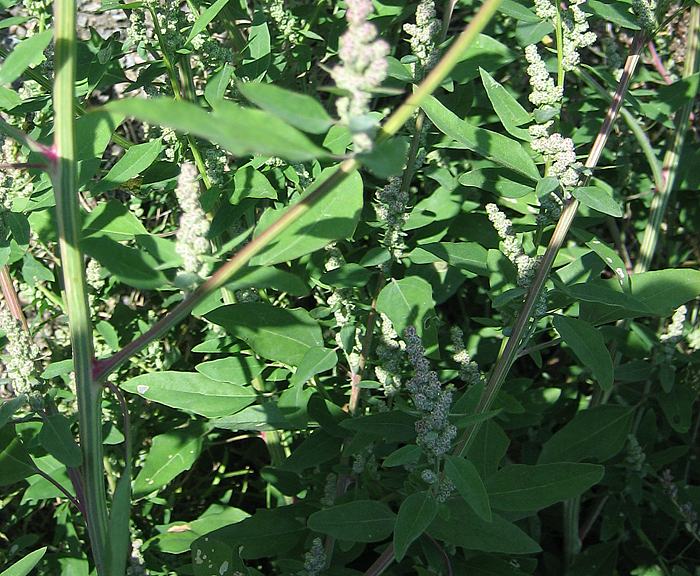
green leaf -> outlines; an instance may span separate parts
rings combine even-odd
[[[141,375],[131,379],[120,385],[123,389],[129,392],[138,394],[146,399],[178,409],[211,418],[225,416],[236,413],[255,401],[256,395],[254,389],[234,384],[212,380],[201,374],[194,372],[183,372],[165,371]]]
[[[123,115],[115,112],[112,112],[102,109],[87,113],[80,117],[75,122],[76,140],[76,160],[86,160],[96,158],[100,158],[112,138],[112,135],[123,119]]]
[[[250,264],[254,266],[266,266],[292,260],[320,249],[335,240],[349,238],[353,235],[361,214],[363,203],[363,182],[358,172],[353,172],[325,196],[322,201],[317,202],[301,215],[256,256],[251,259]],[[258,236],[281,217],[287,208],[266,211],[258,222],[254,235]],[[324,181],[336,172],[336,168],[326,168],[298,201],[302,201]]]
[[[591,370],[596,380],[605,392],[612,390],[614,375],[613,362],[601,333],[589,323],[579,319],[556,315],[553,320],[553,325],[564,341],[573,351],[576,356],[583,365]]]
[[[472,170],[459,177],[459,183],[463,186],[476,188],[490,192],[508,198],[520,198],[532,193],[533,189],[530,178],[525,178],[517,174],[499,167],[483,168]]]
[[[337,539],[352,542],[378,542],[387,538],[393,532],[396,516],[385,503],[372,500],[359,500],[338,505],[315,512],[308,518],[308,526],[313,531],[329,535]]]
[[[236,170],[234,177],[234,193],[231,200],[232,204],[236,205],[246,198],[268,198],[276,200],[278,196],[277,192],[266,177],[252,166],[246,166]]]
[[[39,434],[39,440],[41,444],[47,451],[51,455],[68,467],[75,468],[79,467],[82,462],[82,456],[80,448],[76,442],[72,433],[69,420],[64,416],[60,414],[56,414],[45,417],[42,428]]]
[[[13,484],[30,476],[36,474],[36,469],[32,460],[18,436],[15,434],[14,427],[10,426],[5,426],[0,431],[0,486],[4,486]]]
[[[96,260],[110,272],[118,281],[133,287],[143,289],[158,289],[168,284],[168,280],[157,268],[157,262],[149,255],[140,250],[124,246],[107,237],[93,237],[82,240],[81,245],[87,254]]]
[[[208,103],[213,106],[224,98],[232,77],[234,74],[235,68],[228,63],[225,63],[223,68],[208,78],[205,88],[204,93],[205,98]]]
[[[605,264],[615,275],[623,289],[629,288],[629,277],[624,263],[616,251],[611,247],[596,239],[586,243],[586,244]]]
[[[201,363],[195,366],[195,370],[200,373],[213,380],[235,384],[242,386],[250,384],[262,371],[264,367],[254,356],[246,356],[238,355]]]
[[[229,0],[218,0],[199,15],[194,23],[186,40],[185,44],[189,43],[196,36],[201,32],[205,30],[207,26],[227,4]]]
[[[500,425],[492,420],[487,420],[481,427],[474,441],[470,447],[466,455],[469,461],[473,462],[482,478],[486,478],[495,473],[500,463],[507,451],[510,441]]]
[[[43,557],[48,547],[43,547],[28,554],[1,573],[0,576],[27,576]]]
[[[624,446],[631,426],[634,414],[634,409],[630,407],[604,405],[584,410],[578,413],[571,421],[558,431],[544,444],[537,464],[543,464],[557,462],[577,462],[589,459],[600,462],[605,462],[620,452]]]
[[[3,428],[10,420],[15,413],[23,406],[27,404],[27,398],[24,394],[4,401],[0,405],[0,428]]]
[[[491,522],[487,522],[482,519],[461,499],[451,499],[448,504],[450,513],[449,517],[437,516],[428,530],[429,534],[440,541],[459,546],[467,550],[474,550],[486,552],[509,554],[530,554],[540,552],[540,546],[522,530],[517,526],[494,513]]]
[[[304,356],[296,371],[289,382],[291,387],[302,385],[316,375],[328,371],[335,367],[338,361],[336,351],[325,348],[315,347],[309,349]]]
[[[615,0],[611,2],[605,2],[598,0],[589,0],[583,8],[585,12],[592,13],[599,17],[604,22],[609,22],[628,29],[636,30],[640,29],[635,17],[628,11],[629,4]]]
[[[488,159],[493,161],[535,181],[539,180],[540,174],[533,160],[520,143],[500,134],[481,128],[476,127],[459,118],[444,106],[436,98],[429,96],[421,106],[431,120],[439,130],[468,149]]]
[[[479,76],[479,68],[483,68],[491,71],[495,71],[513,60],[515,56],[504,44],[493,38],[484,34],[479,34],[476,39],[462,54],[459,61],[450,73],[449,78],[458,83],[463,84]]]
[[[109,519],[109,545],[107,553],[107,563],[112,574],[124,574],[130,550],[130,537],[129,524],[131,509],[131,481],[130,466],[128,466],[119,479],[113,496]]]
[[[661,392],[656,396],[666,418],[673,429],[680,434],[684,434],[689,431],[692,419],[693,409],[693,405],[697,397],[697,392],[691,389],[690,384],[684,381],[676,381],[669,393]]]
[[[593,186],[588,186],[574,189],[571,194],[583,204],[599,212],[618,218],[623,216],[623,211],[619,202],[615,201],[611,195],[601,188]]]
[[[230,102],[220,101],[212,114],[193,103],[166,98],[140,99],[133,98],[110,103],[105,108],[110,111],[122,113],[159,126],[166,126],[183,133],[193,135],[219,145],[235,156],[245,156],[255,154],[279,157],[292,162],[301,162],[326,156],[326,152],[319,148],[300,132],[273,115],[263,111],[241,107]]]
[[[396,450],[384,459],[382,466],[386,468],[401,466],[408,464],[415,464],[420,458],[422,454],[422,450],[417,446],[413,444],[409,444],[401,447]]]
[[[321,282],[330,286],[342,288],[359,287],[366,286],[373,272],[365,267],[353,263],[349,263],[325,273],[320,278]]]
[[[476,468],[472,462],[461,457],[457,456],[447,455],[445,461],[445,471],[448,477],[454,484],[457,491],[464,500],[479,517],[488,523],[492,520],[492,513],[488,494],[481,478]]]
[[[410,495],[401,504],[396,520],[393,540],[396,560],[400,562],[404,557],[411,543],[421,536],[436,517],[438,510],[438,506],[434,496],[427,492],[418,492]]]
[[[292,126],[309,133],[318,134],[325,133],[334,122],[324,108],[318,101],[310,96],[293,92],[269,83],[255,82],[245,82],[238,85],[238,89],[245,98],[260,108],[280,118]]]
[[[83,238],[94,237],[107,237],[117,241],[124,241],[133,239],[137,235],[142,235],[148,232],[134,214],[130,212],[123,202],[116,200],[111,200],[106,203],[101,203],[86,216],[83,226]]]
[[[145,143],[135,145],[127,149],[124,155],[94,187],[92,192],[97,193],[108,191],[137,176],[149,167],[158,157],[163,148],[161,139],[156,139]]]
[[[491,505],[496,509],[512,511],[536,511],[558,502],[579,496],[602,479],[605,467],[598,465],[563,462],[565,463],[547,464],[530,466],[517,464],[504,467],[486,481]]]
[[[493,108],[507,132],[513,136],[522,140],[530,141],[531,138],[527,129],[519,128],[524,124],[531,122],[531,116],[503,86],[498,82],[486,71],[481,68],[479,70],[483,84]]]
[[[176,430],[155,436],[145,461],[134,482],[133,491],[134,499],[138,500],[151,493],[159,490],[184,471],[189,470],[199,456],[202,446],[202,429],[198,426],[181,430]]]
[[[475,242],[441,242],[437,243],[420,244],[420,248],[433,254],[458,269],[474,273],[483,276],[489,276],[489,271],[486,264],[487,250],[482,246]]]
[[[297,410],[289,409],[282,409],[272,402],[265,402],[261,404],[250,406],[239,412],[233,415],[212,420],[211,424],[218,428],[228,429],[234,431],[249,430],[260,431],[283,430],[291,430],[304,429],[303,425],[292,422],[285,417],[288,415],[292,417]]]
[[[358,158],[362,164],[377,177],[384,179],[401,174],[403,171],[410,145],[408,139],[404,137],[394,137],[389,140],[379,143],[368,153],[359,155]]]
[[[35,34],[17,44],[12,51],[5,59],[0,69],[0,85],[10,84],[19,78],[25,71],[29,67],[38,65],[45,60],[44,51],[50,43],[53,35],[53,30],[45,30],[45,31]]]
[[[342,439],[328,435],[324,430],[315,430],[297,447],[294,450],[289,457],[280,464],[280,468],[299,474],[306,470],[334,460],[339,457],[342,445]]]
[[[205,315],[208,320],[225,328],[228,333],[244,341],[258,354],[268,359],[278,361],[293,366],[299,366],[310,348],[324,347],[320,327],[304,308],[288,309],[280,308],[264,303],[242,303],[219,307]]]
[[[376,438],[389,442],[409,442],[415,440],[416,435],[415,428],[415,418],[407,413],[396,410],[392,411],[377,413],[344,420],[340,423],[340,427],[353,431],[358,432],[364,435]]]

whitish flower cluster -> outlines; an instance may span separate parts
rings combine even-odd
[[[27,394],[31,393],[37,382],[35,375],[37,362],[39,354],[39,348],[31,339],[29,335],[22,329],[19,323],[5,306],[0,306],[0,330],[4,333],[7,340],[6,353],[4,360],[5,369],[8,378],[16,395]]]
[[[323,572],[326,565],[327,559],[322,539],[317,537],[313,540],[311,549],[305,554],[304,570],[301,574],[304,576],[317,576]]]
[[[304,22],[299,22],[290,10],[286,9],[284,0],[266,0],[263,4],[266,11],[278,32],[279,36],[293,45],[297,45],[301,43],[304,37],[299,31]]]
[[[388,398],[394,395],[399,391],[401,385],[400,373],[403,362],[405,346],[404,342],[400,341],[392,323],[386,315],[381,314],[381,333],[376,351],[378,359],[378,364],[375,368],[375,375],[382,386],[385,394]]]
[[[408,23],[404,24],[404,30],[410,37],[410,43],[412,52],[417,58],[420,65],[420,74],[414,68],[414,72],[418,76],[431,69],[437,61],[438,53],[436,49],[436,44],[441,28],[441,23],[436,17],[435,5],[434,0],[421,0],[418,5],[416,11],[416,24]]]
[[[456,427],[449,422],[449,413],[452,401],[452,394],[451,390],[443,388],[436,372],[432,371],[428,361],[425,357],[425,350],[415,328],[409,326],[404,333],[407,355],[414,368],[414,377],[407,383],[407,388],[410,393],[415,407],[422,416],[415,426],[417,434],[417,444],[424,452],[432,463],[444,455],[450,450],[457,431]]]
[[[460,379],[466,383],[471,385],[480,383],[483,379],[477,363],[472,360],[464,345],[462,329],[457,326],[453,326],[450,331],[451,340],[454,350],[453,359],[459,366],[459,371]]]
[[[658,24],[656,15],[657,5],[656,0],[633,0],[632,4],[633,10],[641,27],[646,31],[650,32],[654,30]]]
[[[552,0],[534,0],[535,7],[535,11],[539,18],[543,20],[551,20],[557,18],[557,9]]]
[[[596,34],[589,30],[588,17],[586,13],[582,10],[580,6],[586,0],[573,0],[569,5],[567,13],[563,15],[562,20],[563,43],[562,50],[562,66],[564,70],[569,71],[573,70],[580,62],[579,49],[592,45],[596,40]]]
[[[0,169],[0,212],[3,210],[11,210],[13,202],[15,198],[25,198],[30,196],[34,188],[28,170],[8,168],[10,169]],[[26,155],[22,154],[21,146],[13,140],[7,138],[2,140],[2,147],[0,151],[0,162],[4,164],[12,164],[26,162]]]
[[[642,472],[645,464],[646,456],[643,449],[634,435],[630,434],[628,438],[627,454],[625,460],[629,468],[638,474]]]
[[[100,265],[96,260],[90,259],[86,266],[86,280],[88,285],[96,291],[100,291],[105,285],[105,281],[101,274],[102,269]]]
[[[660,336],[660,340],[670,345],[674,345],[682,339],[687,312],[687,306],[683,305],[676,309],[671,319],[671,323],[666,329],[665,333]]]
[[[339,55],[341,63],[331,70],[331,75],[338,87],[348,92],[348,95],[339,98],[336,104],[338,114],[342,122],[348,126],[353,135],[354,149],[356,153],[366,152],[372,149],[372,135],[376,127],[375,123],[368,115],[371,92],[379,86],[386,77],[388,65],[386,58],[390,51],[389,43],[377,38],[377,28],[366,19],[373,10],[372,0],[347,0],[346,18],[349,27],[339,40]]]
[[[409,199],[408,193],[402,189],[402,177],[391,177],[386,185],[377,193],[376,197],[378,202],[375,206],[377,217],[384,222],[386,230],[383,238],[383,242],[396,262],[402,257],[404,247],[403,238],[404,234],[403,228],[408,218],[407,208]]]
[[[528,129],[532,139],[531,145],[534,150],[542,154],[549,167],[547,176],[556,178],[563,189],[573,188],[578,184],[583,166],[576,158],[573,140],[565,137],[558,133],[549,134],[549,128],[553,125],[552,120],[546,123],[533,125]]]
[[[198,174],[195,166],[189,162],[182,165],[176,191],[176,195],[182,212],[176,237],[176,250],[183,260],[183,270],[188,273],[198,275],[203,271],[204,265],[203,257],[210,252],[210,244],[207,238],[210,224],[199,202],[199,186],[197,178]]]
[[[23,0],[22,3],[26,15],[31,19],[35,19],[44,24],[50,22],[52,16],[52,12],[51,8],[52,4],[52,0]],[[38,28],[33,29],[38,31]]]
[[[531,92],[528,99],[538,108],[550,107],[554,107],[561,102],[563,95],[563,88],[555,85],[554,79],[550,76],[545,63],[542,59],[536,46],[531,44],[525,48],[525,56],[528,63],[527,72],[530,78]]]

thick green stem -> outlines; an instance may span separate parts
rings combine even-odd
[[[644,272],[650,268],[658,242],[662,223],[675,182],[681,154],[686,137],[689,119],[695,102],[695,98],[688,98],[683,107],[677,112],[675,120],[675,129],[671,143],[664,157],[662,176],[662,186],[658,187],[651,204],[650,215],[646,225],[640,250],[640,257],[635,267],[635,273]],[[700,7],[696,3],[691,10],[686,49],[686,57],[684,65],[683,78],[687,78],[693,75],[698,67],[698,57],[700,29]]]
[[[87,513],[87,522],[94,560],[99,576],[106,574],[105,559],[108,544],[107,527],[107,507],[104,480],[101,419],[101,387],[92,377],[93,348],[89,309],[84,271],[84,258],[79,246],[80,232],[80,218],[75,153],[75,101],[74,92],[76,59],[75,4],[73,0],[54,0],[55,50],[55,81],[53,94],[54,120],[54,146],[51,172],[56,200],[57,221],[66,310],[69,319],[76,383],[85,494],[83,505]]]

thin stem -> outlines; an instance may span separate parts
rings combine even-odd
[[[7,265],[3,265],[0,269],[0,286],[4,297],[7,303],[8,308],[15,319],[19,321],[25,333],[29,332],[28,324],[22,308]]]
[[[675,120],[675,129],[672,141],[665,155],[663,165],[663,185],[657,191],[652,200],[649,218],[646,225],[640,249],[640,257],[635,267],[635,272],[644,272],[650,268],[659,239],[661,226],[665,215],[669,200],[675,184],[680,158],[684,144],[689,120],[695,100],[690,97],[677,113]],[[691,9],[686,50],[686,57],[684,65],[683,78],[687,78],[695,73],[698,67],[698,52],[700,45],[700,7],[696,4]]]
[[[65,296],[64,301],[69,321],[76,382],[85,494],[84,504],[95,565],[99,576],[106,574],[105,562],[108,543],[107,506],[104,479],[101,418],[101,386],[92,379],[93,345],[84,269],[84,259],[80,247],[80,218],[75,154],[74,93],[76,58],[76,8],[73,0],[55,0],[54,5],[55,50],[54,119],[54,149],[56,157],[51,172],[56,200],[57,222]]]
[[[100,380],[113,371],[132,356],[147,346],[149,342],[161,336],[187,316],[195,306],[215,290],[225,285],[230,277],[245,266],[250,259],[258,253],[298,218],[307,212],[331,190],[338,185],[351,173],[359,167],[359,162],[353,158],[343,161],[334,173],[315,190],[298,203],[292,206],[274,223],[237,253],[189,296],[163,317],[146,332],[109,358],[95,362],[93,373],[95,380]],[[394,135],[404,125],[427,96],[437,89],[460,59],[465,51],[478,36],[494,14],[503,0],[486,0],[478,12],[441,60],[417,88],[389,118],[377,138],[378,142],[385,141]]]
[[[81,513],[85,518],[85,510],[79,501],[73,496],[69,493],[67,489],[54,479],[48,474],[37,467],[35,467],[36,473],[48,481],[54,486],[61,491],[64,495]]]
[[[567,235],[577,211],[579,202],[572,197],[564,207],[528,293],[527,297],[505,346],[498,358],[474,413],[480,414],[489,410],[529,331],[531,315],[546,281],[553,263]],[[584,166],[590,170],[596,166],[609,137],[614,122],[617,116],[632,75],[639,61],[639,57],[644,41],[644,34],[638,34],[635,38],[630,54],[627,59],[624,70],[611,104]],[[466,429],[454,449],[454,453],[462,456],[474,440],[481,426],[481,422],[477,422]]]

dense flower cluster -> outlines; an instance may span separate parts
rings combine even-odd
[[[563,96],[563,90],[560,86],[556,86],[554,81],[548,71],[545,63],[542,59],[536,46],[534,45],[528,45],[525,49],[525,58],[528,63],[527,72],[530,78],[531,92],[528,99],[538,108],[547,107],[555,107],[560,103]]]
[[[683,305],[676,309],[671,319],[671,323],[667,328],[664,334],[660,335],[660,340],[665,343],[673,346],[683,338],[684,327],[687,313],[687,309],[685,305]]]
[[[531,145],[534,150],[542,154],[549,167],[547,175],[557,179],[563,188],[572,188],[578,184],[583,165],[577,161],[573,140],[565,137],[558,133],[549,134],[549,129],[552,124],[552,120],[544,124],[536,124],[530,127],[529,132],[532,137]]]
[[[266,0],[264,3],[266,13],[274,24],[280,36],[293,45],[297,45],[301,43],[304,37],[298,30],[304,24],[298,20],[291,11],[286,8],[284,0]]]
[[[588,17],[586,13],[582,10],[580,6],[586,0],[575,0],[569,4],[569,10],[562,18],[563,37],[562,58],[562,66],[564,70],[569,71],[573,70],[580,62],[580,49],[592,45],[596,40],[596,34],[589,30]]]
[[[341,121],[348,126],[352,134],[355,153],[367,152],[373,148],[372,134],[377,126],[368,115],[371,92],[377,88],[386,77],[388,66],[386,58],[390,51],[389,43],[377,38],[377,28],[366,20],[373,9],[372,0],[348,0],[346,15],[348,28],[339,41],[339,55],[341,63],[331,70],[331,75],[337,86],[349,94],[338,99],[336,106]]]
[[[434,0],[421,0],[418,5],[416,11],[416,24],[408,23],[404,24],[404,30],[410,37],[411,52],[417,57],[421,68],[421,73],[431,69],[437,61],[438,53],[436,49],[436,44],[441,28],[440,22],[436,17],[435,5]]]
[[[451,340],[454,350],[453,359],[459,366],[459,375],[461,380],[470,385],[477,384],[482,381],[482,376],[477,363],[473,361],[465,347],[463,339],[464,335],[460,327],[454,325],[450,331]]]
[[[390,397],[397,393],[401,386],[401,380],[400,373],[403,362],[405,346],[404,342],[400,341],[392,323],[386,315],[381,314],[381,333],[376,352],[378,360],[378,364],[375,368],[375,374],[383,389],[386,396]]]
[[[391,177],[388,182],[377,194],[378,203],[375,207],[378,218],[384,223],[385,231],[383,242],[396,262],[402,257],[404,247],[403,238],[404,234],[403,228],[408,218],[407,210],[409,198],[408,193],[402,189],[402,177]]]
[[[641,27],[645,30],[650,32],[654,30],[658,24],[656,15],[657,5],[656,0],[633,0],[632,4],[633,10]]]
[[[0,169],[0,212],[3,210],[11,210],[14,198],[28,198],[32,193],[34,188],[31,177],[27,170],[7,168],[8,169]],[[7,164],[13,164],[26,162],[27,156],[22,153],[21,146],[16,142],[8,137],[2,140],[2,146],[0,150],[0,163]]]
[[[301,573],[305,576],[319,576],[325,568],[327,562],[327,558],[322,539],[317,537],[313,540],[311,548],[305,555],[304,568],[304,572]]]
[[[177,197],[182,213],[176,238],[176,251],[182,258],[184,271],[191,274],[199,275],[203,270],[204,265],[203,256],[209,253],[210,245],[207,236],[209,229],[209,222],[199,202],[199,186],[197,178],[197,169],[193,164],[187,163],[182,165],[176,192]]]
[[[422,416],[415,426],[417,434],[417,444],[432,462],[446,454],[450,449],[457,432],[456,427],[449,422],[449,414],[452,401],[452,394],[451,390],[443,388],[436,372],[431,370],[429,363],[425,356],[425,350],[415,328],[409,326],[404,333],[407,356],[414,368],[414,377],[408,382],[407,387],[415,407]]]
[[[5,306],[0,306],[0,331],[4,332],[7,342],[4,363],[6,373],[16,395],[25,394],[29,395],[34,388],[37,381],[35,375],[37,362],[40,350],[27,333],[23,331],[19,323]]]

